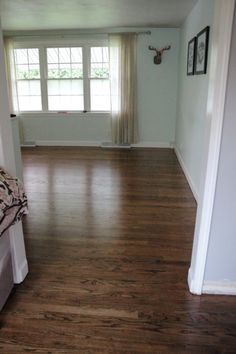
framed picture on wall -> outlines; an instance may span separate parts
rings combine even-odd
[[[194,73],[198,75],[201,74],[206,74],[207,70],[208,49],[209,35],[209,26],[208,26],[199,32],[196,38],[196,49],[195,68]]]
[[[195,37],[189,41],[188,46],[187,63],[187,75],[194,75],[194,71],[195,57],[196,39],[196,37]]]

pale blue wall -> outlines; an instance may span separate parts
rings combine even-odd
[[[221,144],[221,148],[215,197],[210,236],[205,274],[205,282],[211,281],[218,282],[222,285],[229,282],[236,284],[236,258],[235,254],[236,248],[236,220],[235,216],[236,206],[236,141],[235,137],[236,127],[236,101],[235,97],[236,89],[236,18],[234,14],[234,20],[232,37],[231,42],[231,48],[225,106],[225,111],[222,135]]]
[[[138,58],[138,114],[140,138],[140,143],[169,144],[174,141],[176,113],[177,90],[179,33],[179,29],[155,29],[151,28],[152,35],[139,35],[138,40],[137,56]],[[23,128],[23,133],[25,141],[34,141],[47,142],[64,141],[68,142],[83,141],[98,143],[111,140],[111,124],[109,116],[87,114],[78,115],[74,114],[68,114],[34,115],[30,114],[22,116],[21,120]],[[148,51],[148,45],[152,45],[156,47],[161,47],[169,44],[172,46],[170,51],[164,53],[162,65],[154,65],[153,60],[154,52]],[[149,30],[141,28],[142,31]]]
[[[71,141],[72,144],[77,141],[98,144],[103,141],[109,141],[111,133],[111,124],[109,115],[98,114],[96,115],[88,113],[84,114],[56,114],[53,113],[48,115],[46,114],[28,114],[21,117],[21,122],[23,127],[22,132],[24,142],[36,142],[48,144],[63,141],[67,143]]]
[[[175,129],[176,115],[177,97],[179,46],[179,29],[163,29],[152,29],[152,36],[140,36],[138,46],[138,111],[139,119],[140,141],[145,142],[172,143],[175,139]],[[163,53],[163,60],[161,65],[153,65],[153,59],[155,52],[147,50],[149,45],[160,48],[167,45],[171,45],[171,49]]]
[[[213,21],[214,4],[214,0],[199,0],[189,15],[181,28],[180,37],[180,55],[179,80],[178,93],[179,91],[176,130],[176,146],[192,185],[196,195],[198,194],[200,185],[201,168],[206,117],[206,109],[208,92],[209,72],[209,65],[206,75],[186,76],[187,58],[187,53],[188,41],[192,39],[200,31],[207,26],[211,26]],[[210,62],[211,48],[211,28],[210,29],[210,38],[208,59],[208,63]]]

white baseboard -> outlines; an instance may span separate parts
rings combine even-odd
[[[131,147],[131,145],[129,144],[117,144],[110,142],[102,142],[100,147],[106,149],[130,149]]]
[[[192,284],[193,280],[192,282],[192,275],[191,268],[189,268],[188,273],[187,281],[188,283],[189,291],[192,292],[193,285]]]
[[[186,178],[188,182],[192,192],[196,201],[197,203],[198,201],[198,192],[196,187],[190,175],[182,157],[177,147],[175,146],[174,145],[174,150],[178,160],[184,173]]]
[[[196,283],[193,278],[192,270],[193,269],[189,268],[187,281],[189,289],[190,292],[195,295],[200,295],[203,293],[197,289],[196,288]]]
[[[131,147],[154,148],[173,148],[173,144],[170,142],[140,142],[136,144],[131,144]]]
[[[35,142],[31,141],[27,141],[26,143],[26,141],[20,145],[22,146],[20,147],[31,147],[29,148],[34,147],[36,146]]]
[[[98,147],[102,144],[101,143],[100,141],[86,141],[80,140],[82,141],[70,140],[69,141],[63,140],[36,140],[35,142],[36,146],[79,146]]]
[[[85,141],[81,140],[77,141],[73,140],[66,141],[68,140],[36,140],[35,143],[36,146],[89,146],[99,147],[101,146],[103,142],[99,141]],[[131,147],[150,148],[173,148],[173,144],[170,142],[140,142],[136,144],[131,144]]]
[[[206,294],[225,295],[236,295],[236,282],[224,281],[207,281],[203,283],[203,286],[202,293]]]
[[[28,265],[26,256],[25,252],[24,239],[23,231],[21,222],[17,222],[19,223],[12,225],[8,231],[9,233],[9,237],[11,250],[12,262],[13,271],[14,283],[18,284],[22,282],[26,276],[28,272]]]
[[[29,269],[28,271],[28,263],[26,259],[25,259],[23,263],[18,267],[15,274],[14,275],[14,283],[16,284],[20,284],[25,278],[28,273]]]

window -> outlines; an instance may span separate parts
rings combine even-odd
[[[99,111],[102,110],[110,110],[110,99],[109,76],[109,66],[108,47],[92,47],[90,54],[91,61],[90,70],[90,98],[91,110]]]
[[[84,110],[83,76],[82,53],[82,48],[77,47],[71,48],[47,48],[47,79],[48,101],[48,107],[49,111],[72,110]]]
[[[109,59],[108,47],[100,45],[96,45],[94,40],[92,45],[84,43],[78,46],[59,46],[57,40],[57,45],[40,45],[36,48],[32,47],[26,48],[25,44],[17,44],[14,53],[17,92],[20,111],[46,112],[69,111],[90,111],[95,112],[110,111]]]
[[[16,81],[18,96],[19,111],[32,111],[30,110],[38,111],[42,110],[41,91],[40,75],[39,56],[39,50],[36,48],[32,48],[28,49],[15,49],[15,61],[16,77]]]

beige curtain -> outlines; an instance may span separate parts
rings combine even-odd
[[[136,49],[137,35],[134,33],[125,33],[121,34],[109,34],[110,74],[111,100],[112,122],[112,137],[113,143],[120,144],[129,144],[136,143],[138,139],[137,114],[136,110],[137,100],[136,95],[137,89],[136,56]]]

